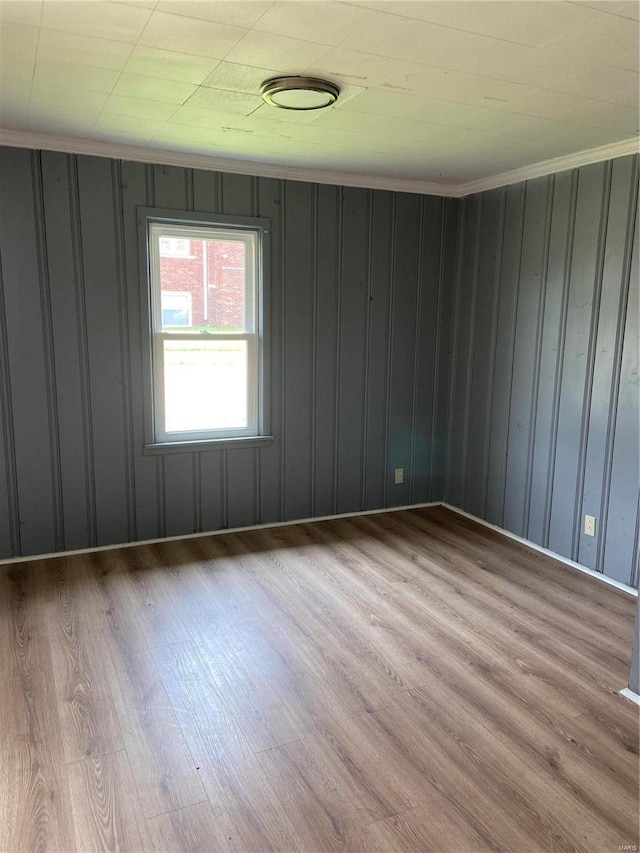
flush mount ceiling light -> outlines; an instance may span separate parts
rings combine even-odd
[[[266,80],[261,86],[260,90],[262,97],[267,104],[284,109],[297,110],[313,110],[328,107],[336,101],[340,91],[334,83],[323,79],[305,76],[283,76]]]

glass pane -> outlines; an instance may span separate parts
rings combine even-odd
[[[161,295],[162,321],[163,327],[190,327],[191,323],[191,294],[187,293],[169,293],[165,291]]]
[[[162,330],[168,332],[245,331],[246,306],[245,301],[245,279],[246,247],[244,242],[218,239],[185,239],[160,234],[158,238],[162,311]],[[183,303],[179,306],[175,303],[181,298]],[[169,306],[168,302],[173,300],[174,305]]]
[[[174,340],[164,341],[165,393],[165,416],[167,432],[246,428],[248,419],[247,404],[247,341],[209,341],[195,337],[192,341]]]

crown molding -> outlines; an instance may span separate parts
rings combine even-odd
[[[640,146],[640,137],[632,138],[540,162],[527,166],[455,186],[456,197],[462,197],[513,184],[584,166],[633,154],[638,153]]]
[[[636,137],[552,159],[462,184],[445,184],[422,180],[402,179],[321,169],[313,169],[220,157],[119,143],[113,143],[79,138],[0,129],[0,145],[61,152],[221,172],[333,185],[459,198],[469,195],[603,161],[638,153],[640,140]]]
[[[103,157],[108,158],[221,172],[333,185],[385,190],[446,197],[455,195],[455,186],[420,180],[387,178],[387,177],[320,169],[314,169],[205,155],[201,154],[85,139],[6,130],[0,129],[0,145]]]

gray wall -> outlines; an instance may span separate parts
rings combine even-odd
[[[436,369],[450,344],[440,333],[439,312],[449,310],[444,297],[452,271],[444,261],[454,255],[457,202],[430,197],[307,184],[7,148],[0,151],[0,556],[32,554],[280,520],[441,499],[448,396]],[[135,212],[137,205],[267,217],[272,221],[271,365],[270,382],[273,447],[144,457],[139,264]],[[393,468],[405,468],[406,484],[393,486]]]
[[[325,186],[6,148],[0,158],[0,556],[40,553],[271,521],[443,499],[624,582],[638,583],[638,297],[637,158],[624,158],[458,200]],[[271,388],[273,447],[152,456],[143,456],[143,379],[136,209],[137,205],[269,217],[272,222]],[[582,534],[584,513],[597,516],[597,537]],[[404,467],[406,484],[393,486],[393,468]]]
[[[618,159],[466,198],[461,203],[455,276],[450,294],[451,312],[449,334],[453,344],[449,361],[442,366],[450,384],[449,419],[445,496],[450,503],[620,581],[633,584],[638,582],[639,404],[638,340],[639,294],[637,207],[638,156]],[[596,537],[583,534],[584,514],[596,516]]]

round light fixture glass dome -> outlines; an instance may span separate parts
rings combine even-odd
[[[283,76],[269,79],[262,84],[260,91],[262,97],[267,104],[278,108],[294,110],[311,110],[320,109],[330,106],[337,100],[340,90],[334,83],[323,79],[305,76]]]

